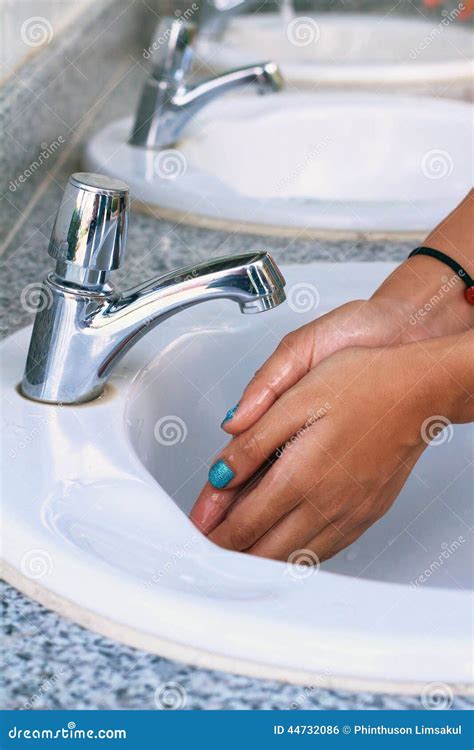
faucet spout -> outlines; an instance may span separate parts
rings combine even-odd
[[[85,402],[98,397],[102,392],[115,366],[131,347],[153,328],[174,314],[205,301],[226,298],[237,303],[243,313],[256,313],[272,309],[285,300],[284,279],[274,261],[267,252],[217,258],[196,266],[189,266],[167,274],[121,293],[108,284],[101,288],[81,288],[51,273],[44,281],[44,295],[53,302],[47,310],[39,308],[37,312],[21,389],[24,395],[35,400],[53,403],[72,404]]]
[[[216,77],[200,82],[193,86],[187,85],[185,79],[191,68],[193,55],[191,46],[196,33],[196,24],[174,19],[164,19],[158,29],[156,39],[164,40],[158,48],[151,72],[146,81],[143,89],[129,141],[131,145],[153,149],[160,149],[173,146],[179,138],[186,124],[199,110],[216,97],[247,85],[255,85],[260,93],[279,91],[283,85],[283,80],[277,65],[273,62],[266,62],[237,69]]]
[[[190,88],[177,93],[173,100],[176,107],[195,107],[192,114],[213,99],[230,91],[250,85],[256,85],[259,93],[278,92],[283,88],[283,80],[279,68],[274,62],[269,61],[264,63],[240,68],[218,76],[200,83]]]
[[[126,330],[126,338],[130,345],[154,326],[178,312],[197,304],[216,299],[228,299],[237,303],[244,314],[258,313],[274,308],[285,300],[284,279],[270,254],[266,252],[220,257],[195,266],[188,266],[169,273],[122,293],[118,298],[112,299],[109,305],[98,310],[91,316],[91,324],[98,330],[102,328],[122,334]]]
[[[21,389],[26,397],[43,402],[73,404],[90,401],[101,394],[116,364],[130,348],[154,327],[174,314],[205,301],[226,298],[237,303],[243,313],[263,312],[279,305],[285,298],[283,277],[271,256],[266,252],[221,257],[176,270],[124,291],[117,290],[109,282],[109,274],[121,266],[124,255],[128,222],[128,186],[120,181],[94,174],[78,173],[71,176],[56,216],[48,252],[56,260],[56,269],[44,279],[34,323]]]

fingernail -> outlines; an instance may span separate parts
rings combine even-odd
[[[217,489],[224,489],[235,476],[235,472],[226,464],[224,460],[220,459],[209,470],[208,478],[211,485]]]
[[[228,410],[221,424],[221,427],[226,423],[232,419],[237,410],[239,406],[239,402],[237,405]]]

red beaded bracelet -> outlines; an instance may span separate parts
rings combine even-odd
[[[464,293],[465,299],[469,304],[474,305],[474,281],[461,265],[449,256],[437,250],[427,247],[422,246],[415,249],[409,254],[408,258],[418,255],[424,255],[432,257],[448,265],[466,285],[466,289]]]

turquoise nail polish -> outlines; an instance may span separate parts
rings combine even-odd
[[[224,460],[220,459],[210,468],[208,476],[209,481],[214,488],[219,489],[224,489],[235,476],[235,472],[226,464]]]
[[[222,427],[225,423],[226,423],[232,419],[237,410],[239,406],[239,402],[237,405],[228,410],[221,424]]]

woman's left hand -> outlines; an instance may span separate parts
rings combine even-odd
[[[393,348],[348,348],[331,355],[285,392],[250,428],[233,438],[216,460],[217,469],[211,469],[211,476],[222,489],[206,484],[191,514],[193,521],[215,543],[225,548],[283,560],[298,549],[310,549],[321,560],[327,559],[354,541],[390,508],[426,445],[421,428],[424,421],[437,411],[432,402],[436,394],[429,373],[434,364],[421,345],[415,343]]]

